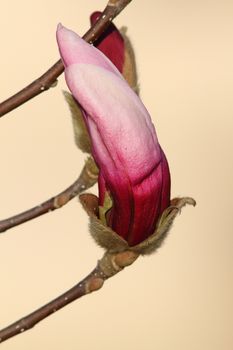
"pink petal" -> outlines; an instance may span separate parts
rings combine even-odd
[[[87,43],[79,36],[74,32],[66,28],[59,24],[57,28],[57,39],[61,56],[63,62],[66,67],[73,64],[80,64],[82,63],[95,65],[106,69],[107,70],[114,72],[121,77],[121,75],[118,70],[112,62],[108,59],[106,57],[103,53],[93,46]]]
[[[73,64],[67,68],[65,74],[67,83],[74,96],[86,112],[88,125],[90,130],[90,134],[93,139],[93,146],[95,154],[100,153],[102,158],[101,163],[106,157],[105,161],[109,168],[109,158],[110,156],[119,167],[127,168],[127,172],[132,180],[136,183],[141,180],[145,173],[149,173],[156,163],[161,160],[160,150],[154,128],[149,115],[138,96],[130,88],[126,82],[114,74],[98,66],[83,64]],[[106,152],[102,151],[102,147],[106,148]],[[99,147],[101,147],[101,152],[98,151]]]

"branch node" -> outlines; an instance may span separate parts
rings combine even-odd
[[[57,86],[58,84],[58,79],[56,79],[50,86],[50,88],[53,88]]]
[[[57,209],[63,206],[67,203],[68,203],[70,199],[70,195],[66,193],[64,193],[54,198],[54,208]]]
[[[113,276],[117,273],[119,272],[127,266],[131,265],[138,257],[139,255],[140,254],[129,250],[128,250],[118,253],[112,253],[106,252],[102,259],[99,261],[98,265],[103,274],[108,278]]]
[[[91,293],[91,292],[99,290],[103,285],[104,283],[104,279],[98,277],[94,277],[85,284],[85,290],[86,294]]]

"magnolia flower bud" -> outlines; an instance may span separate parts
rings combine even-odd
[[[118,70],[108,58],[96,48],[88,44],[75,33],[59,25],[57,32],[57,39],[60,52],[65,68],[65,76],[67,84],[74,97],[82,108],[89,134],[91,139],[92,153],[99,169],[99,207],[104,207],[106,198],[110,198],[108,210],[104,212],[106,224],[127,242],[129,246],[134,246],[143,241],[153,234],[158,220],[163,212],[170,204],[170,175],[166,158],[158,142],[155,130],[148,112],[138,96],[129,86]]]

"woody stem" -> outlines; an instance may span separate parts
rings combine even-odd
[[[0,331],[0,343],[14,336],[22,333],[32,328],[41,321],[73,301],[83,296],[99,289],[103,286],[105,280],[113,276],[125,267],[130,265],[137,259],[139,255],[131,251],[124,251],[124,252],[112,254],[107,252],[99,262],[94,270],[85,278],[69,290],[50,302],[24,317],[18,320]]]
[[[57,78],[61,75],[64,70],[63,64],[61,60],[59,60],[41,76],[34,81],[26,87],[0,104],[0,117],[4,115],[23,104],[29,100],[43,92],[56,84]],[[114,18],[133,0],[121,0],[113,1],[110,0],[107,5],[102,14],[96,23],[84,34],[83,39],[90,43],[93,43],[109,25]]]
[[[80,175],[76,181],[71,185],[63,191],[55,196],[44,202],[32,208],[14,216],[8,218],[0,221],[0,233],[33,219],[49,212],[60,208],[66,204],[72,199],[85,190],[89,188],[95,184],[97,180],[98,176],[94,163],[93,159],[89,158],[86,163]]]

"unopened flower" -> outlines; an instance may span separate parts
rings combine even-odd
[[[102,53],[96,48],[88,44],[75,33],[59,25],[57,32],[57,39],[60,52],[65,68],[65,76],[67,84],[73,96],[81,107],[91,141],[92,154],[99,169],[98,187],[99,185],[98,214],[101,224],[111,229],[114,237],[118,235],[129,247],[134,247],[154,236],[159,223],[163,223],[168,214],[173,210],[169,209],[170,201],[170,175],[166,158],[158,142],[155,130],[148,112],[139,98],[127,83],[114,64]],[[167,229],[171,222],[164,225]]]

